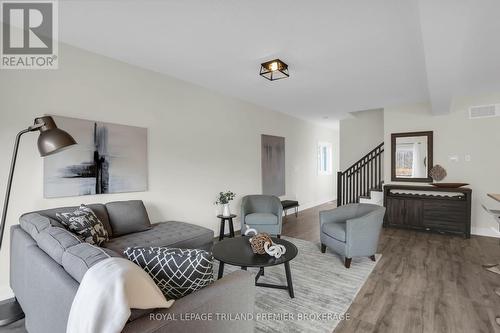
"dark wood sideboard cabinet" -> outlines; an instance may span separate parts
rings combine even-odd
[[[389,185],[384,186],[384,205],[386,208],[386,214],[384,220],[384,227],[396,227],[438,232],[441,233],[450,233],[463,235],[466,238],[470,238],[471,218],[471,204],[472,190],[468,188],[438,188],[433,186]]]

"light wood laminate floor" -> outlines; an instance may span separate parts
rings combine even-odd
[[[402,333],[431,332],[469,333],[478,332],[500,332],[500,327],[495,324],[495,317],[500,314],[500,298],[494,293],[494,289],[500,286],[500,276],[484,270],[480,264],[500,261],[500,240],[493,238],[476,236],[466,239],[455,236],[443,235],[396,229],[383,229],[378,252],[383,255],[376,267],[348,310],[352,319],[341,322],[334,331],[335,333],[360,332]],[[311,241],[319,242],[319,211],[336,207],[334,202],[299,212],[298,219],[292,213],[284,219],[283,234],[288,236]]]

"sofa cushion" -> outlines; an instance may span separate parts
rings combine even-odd
[[[214,232],[209,229],[191,224],[182,222],[168,221],[170,222],[163,222],[152,225],[150,230],[126,235],[111,239],[102,246],[111,249],[117,253],[121,254],[129,247],[167,247],[199,249],[203,249],[211,251],[211,248],[214,236]]]
[[[86,206],[92,210],[100,221],[103,223],[108,233],[108,236],[111,237],[112,235],[112,230],[109,221],[108,213],[104,204],[86,204]],[[80,207],[78,206],[72,206],[68,207],[61,207],[44,210],[33,212],[38,213],[51,219],[55,221],[59,222],[56,216],[57,213],[61,213],[65,212],[74,211]]]
[[[35,240],[36,240],[38,247],[50,256],[53,260],[62,265],[62,258],[65,251],[69,248],[76,245],[81,243],[81,240],[75,235],[69,231],[63,228],[55,227],[47,227],[39,233]]]
[[[268,213],[252,213],[245,216],[245,223],[249,225],[274,225],[278,224],[278,218],[276,215]]]
[[[343,242],[347,241],[346,240],[346,223],[344,222],[333,222],[331,223],[324,223],[322,227],[322,232],[323,232],[329,236]]]
[[[89,208],[82,204],[79,208],[73,211],[57,213],[56,216],[62,224],[66,226],[71,231],[75,233],[79,236],[86,242],[91,244],[100,245],[109,239],[108,234],[104,225],[97,217],[95,213]]]
[[[179,299],[212,283],[213,281],[213,257],[211,253],[203,250],[154,247],[140,247],[138,248],[128,248],[124,252],[128,259],[132,261],[141,267],[150,275],[167,299]]]
[[[88,269],[97,263],[105,259],[112,257],[119,257],[119,255],[112,250],[106,249],[87,243],[80,243],[69,248],[62,254],[62,265],[67,272],[76,280],[80,282]]]
[[[35,240],[37,239],[39,233],[43,230],[51,226],[56,227],[65,228],[60,222],[42,215],[38,213],[28,213],[20,216],[20,225],[22,229],[26,232]]]
[[[107,203],[106,208],[109,216],[111,228],[112,228],[114,237],[147,230],[151,228],[151,224],[145,207],[141,200],[131,200],[129,201],[120,201]]]

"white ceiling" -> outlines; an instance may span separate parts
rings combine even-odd
[[[316,0],[262,0],[88,1],[59,1],[60,38],[63,42],[136,65],[176,77],[279,111],[327,125],[332,125],[349,112],[430,100],[436,113],[448,112],[452,98],[455,94],[488,92],[500,89],[499,0]],[[289,64],[291,78],[270,83],[258,75],[260,63],[278,57]]]

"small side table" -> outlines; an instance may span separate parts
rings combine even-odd
[[[229,215],[231,216],[226,216],[220,215],[216,216],[221,220],[220,223],[220,228],[219,241],[223,240],[224,236],[225,226],[225,222],[228,221],[229,227],[230,232],[229,237],[233,238],[235,237],[233,223],[233,218],[235,218],[238,216],[234,214]]]
[[[287,210],[293,208],[295,208],[295,217],[299,216],[298,215],[299,202],[294,200],[284,200],[282,201],[281,201],[283,209],[285,216],[287,215]]]

